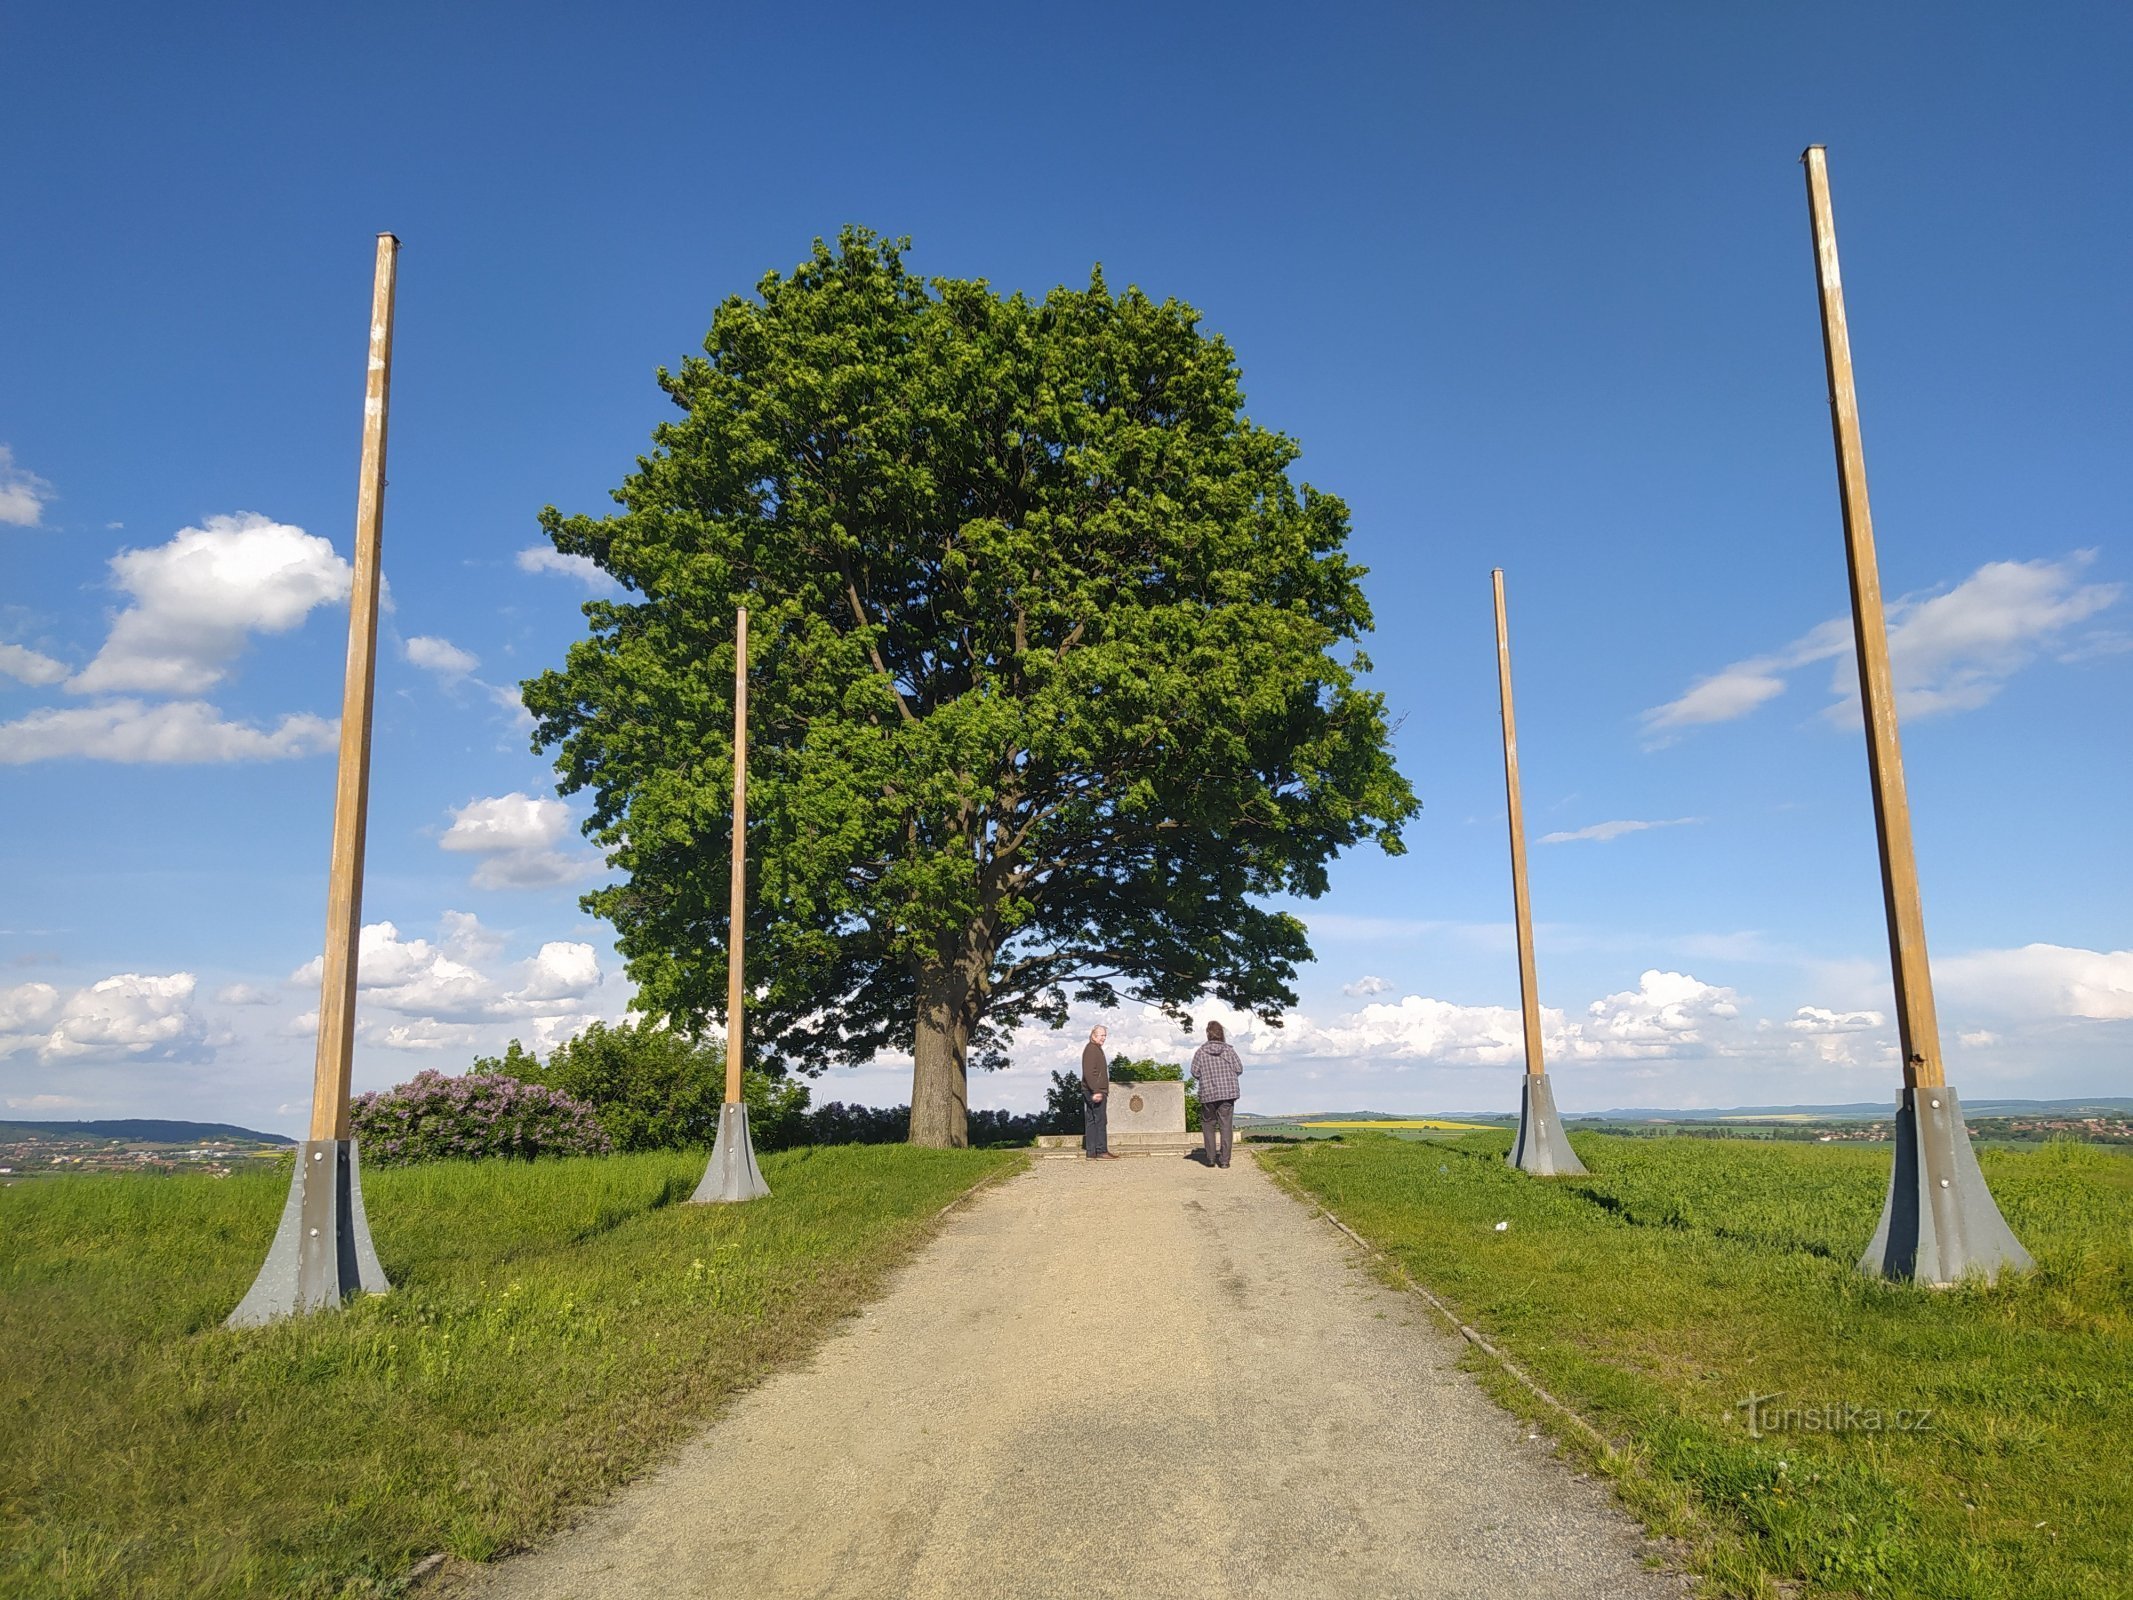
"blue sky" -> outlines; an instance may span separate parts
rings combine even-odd
[[[1299,439],[1304,477],[1347,498],[1380,627],[1370,646],[1424,810],[1403,858],[1354,857],[1307,915],[1319,956],[1284,1032],[1246,1031],[1247,1107],[1507,1108],[1518,1068],[1488,570],[1506,568],[1551,1067],[1565,1108],[1892,1099],[1898,1078],[1863,746],[1846,694],[1845,581],[1798,152],[1828,144],[1949,1076],[1967,1097],[2125,1092],[2133,1035],[2129,556],[2133,15],[2114,7],[1480,6],[693,9],[391,6],[339,17],[281,8],[16,7],[3,25],[8,163],[0,377],[0,1116],[172,1115],[296,1128],[306,1107],[373,233],[397,231],[402,249],[376,746],[358,1088],[623,1013],[630,993],[605,929],[574,906],[597,874],[508,694],[581,631],[584,575],[538,562],[538,509],[599,510],[667,409],[651,374],[699,346],[713,307],[849,221],[912,237],[919,269],[1038,292],[1089,272],[1192,302],[1239,353],[1252,416]],[[972,1102],[1028,1107],[1072,1041],[1038,1035]],[[908,1066],[892,1059],[822,1081],[817,1098],[905,1099]],[[1174,1051],[1166,1023],[1109,1018],[1134,1050]]]

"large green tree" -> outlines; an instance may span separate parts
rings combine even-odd
[[[910,1137],[921,1144],[963,1144],[968,1065],[995,1065],[1010,1029],[1032,1019],[1062,1025],[1070,1004],[1149,1000],[1180,1018],[1206,993],[1277,1021],[1308,948],[1303,924],[1264,898],[1323,893],[1329,860],[1359,840],[1396,852],[1415,797],[1390,760],[1383,700],[1357,686],[1369,618],[1340,500],[1290,479],[1298,446],[1246,419],[1233,352],[1186,305],[1105,287],[1001,298],[982,281],[926,280],[907,272],[900,246],[854,230],[718,308],[702,356],[658,377],[682,415],[661,425],[607,517],[542,515],[557,551],[591,559],[627,592],[586,606],[591,634],[525,690],[538,749],[555,749],[562,791],[591,791],[590,831],[625,875],[584,902],[613,923],[642,1003],[689,1027],[722,1012],[725,981],[734,609],[750,609],[750,1038],[808,1070],[903,1047],[915,1057]]]

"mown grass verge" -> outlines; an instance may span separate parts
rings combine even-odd
[[[2033,1276],[1939,1291],[1866,1279],[1853,1269],[1878,1216],[1891,1160],[1887,1150],[1577,1135],[1591,1178],[1534,1181],[1506,1168],[1500,1133],[1432,1145],[1351,1132],[1347,1141],[1286,1146],[1263,1155],[1616,1443],[1601,1461],[1655,1533],[1684,1541],[1692,1564],[1729,1594],[1831,1593],[1952,1600],[2133,1595],[2133,1478],[2124,1465],[2133,1430],[2133,1158],[2083,1145],[1983,1154],[1983,1167],[2008,1219],[2040,1264]],[[1526,1415],[1550,1416],[1522,1387],[1499,1378],[1490,1387]],[[1755,1438],[1742,1401],[1772,1395],[1760,1410]]]
[[[638,1471],[741,1386],[811,1345],[833,1321],[864,1303],[959,1194],[1026,1158],[1016,1153],[883,1147],[803,1148],[764,1159],[771,1197],[743,1206],[685,1206],[705,1162],[700,1152],[516,1163],[448,1163],[365,1174],[369,1218],[394,1291],[334,1313],[238,1333],[219,1326],[258,1270],[286,1193],[286,1176],[63,1178],[0,1189],[0,1595],[47,1597],[391,1595],[412,1563],[435,1550],[478,1561],[525,1544],[581,1503]]]

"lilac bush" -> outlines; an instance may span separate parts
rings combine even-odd
[[[608,1134],[589,1107],[563,1093],[498,1073],[475,1072],[453,1077],[428,1070],[389,1090],[360,1095],[351,1102],[352,1128],[366,1166],[390,1166],[444,1159],[606,1154],[612,1149]]]

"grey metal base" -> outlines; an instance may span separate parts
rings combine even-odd
[[[1528,1073],[1523,1078],[1520,1126],[1507,1162],[1522,1171],[1535,1176],[1585,1175],[1587,1171],[1572,1148],[1556,1110],[1548,1076]]]
[[[297,1145],[290,1192],[267,1258],[254,1284],[226,1322],[233,1327],[262,1325],[288,1316],[337,1307],[356,1292],[383,1293],[391,1289],[373,1248],[361,1193],[357,1140],[304,1141]]]
[[[745,1104],[726,1104],[722,1108],[719,1130],[707,1169],[690,1203],[726,1203],[743,1202],[768,1195],[770,1191],[761,1174],[752,1147],[747,1110]]]
[[[1867,1274],[1946,1287],[1975,1272],[1991,1279],[2004,1269],[2030,1270],[2035,1264],[2005,1222],[1983,1178],[1954,1089],[1943,1087],[1905,1089],[1896,1113],[1892,1180],[1879,1226],[1858,1268]]]

